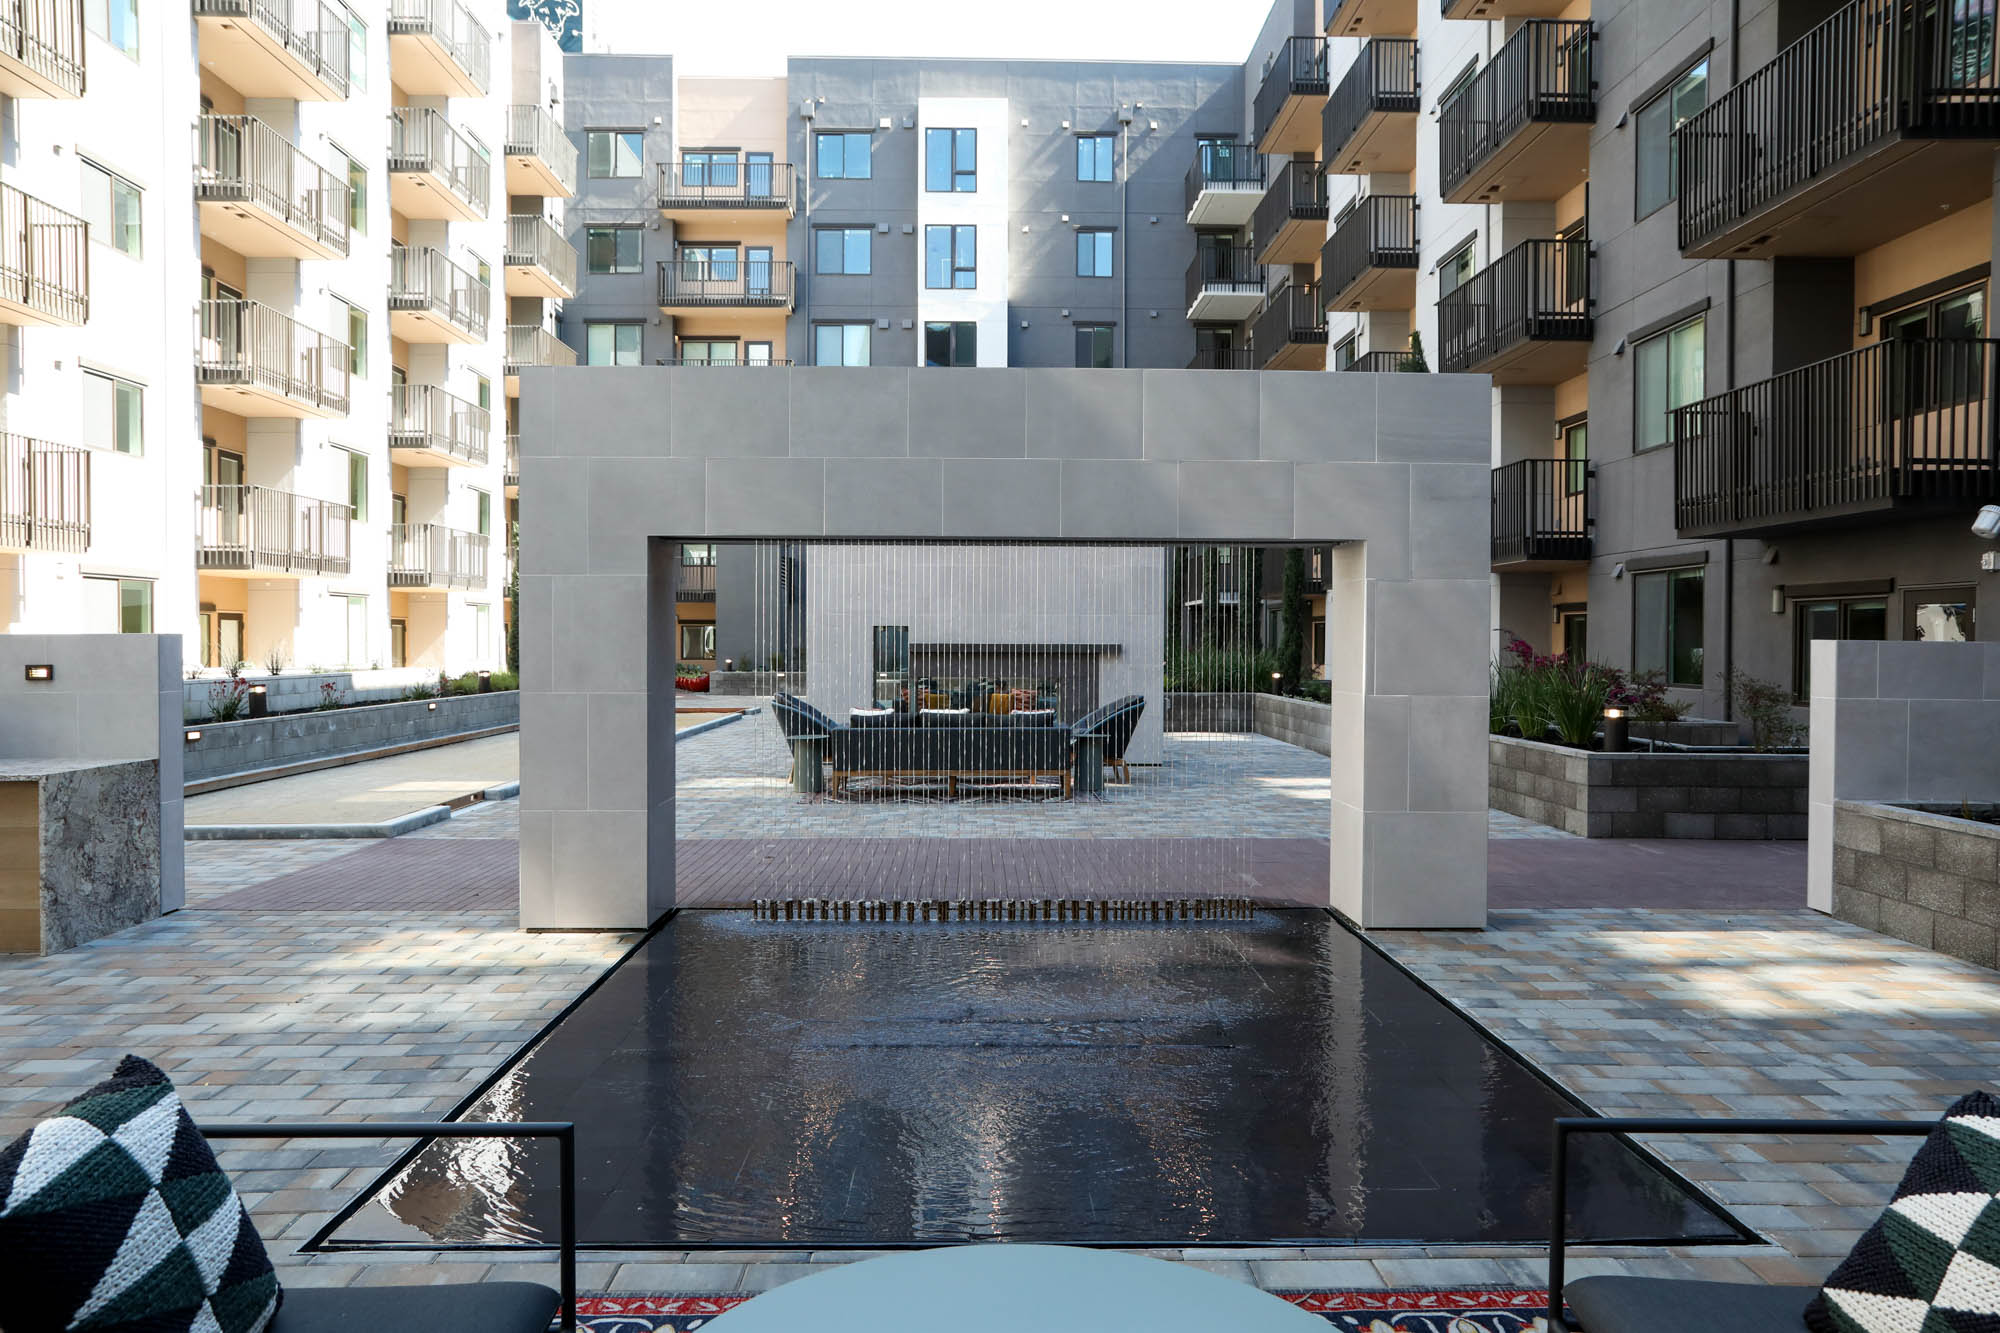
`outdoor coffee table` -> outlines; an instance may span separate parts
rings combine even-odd
[[[1236,1333],[1239,1329],[1326,1333],[1326,1321],[1255,1287],[1182,1264],[1107,1251],[1055,1246],[995,1243],[910,1252],[851,1264],[774,1288],[708,1322],[703,1328],[718,1333],[938,1333],[1024,1333],[1112,1333],[1118,1329],[1149,1333]]]

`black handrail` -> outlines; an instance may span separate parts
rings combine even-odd
[[[1372,269],[1395,268],[1414,269],[1419,266],[1419,249],[1416,225],[1418,201],[1415,195],[1372,195],[1361,198],[1343,215],[1321,250],[1322,287],[1330,308],[1348,287]]]
[[[1322,36],[1291,36],[1281,45],[1265,75],[1254,102],[1255,141],[1261,142],[1287,101],[1294,96],[1325,96],[1329,90],[1328,55],[1327,39]]]
[[[789,261],[739,259],[724,263],[707,258],[660,261],[659,268],[659,301],[660,305],[703,306],[791,306],[794,265]]]
[[[1187,366],[1188,369],[1249,370],[1258,368],[1248,347],[1197,347]]]
[[[1227,246],[1198,244],[1196,253],[1186,273],[1187,306],[1192,307],[1196,298],[1206,287],[1221,287],[1234,290],[1261,289],[1263,282],[1263,266],[1257,261],[1253,246]]]
[[[1346,371],[1377,373],[1392,373],[1400,371],[1409,353],[1402,351],[1388,351],[1378,350],[1360,354],[1350,365],[1340,368]]]
[[[1587,560],[1591,552],[1593,470],[1585,459],[1528,459],[1497,467],[1492,472],[1491,556],[1494,563],[1534,560]]]
[[[1322,157],[1330,169],[1337,169],[1346,147],[1372,113],[1417,113],[1420,109],[1420,88],[1417,71],[1417,42],[1412,38],[1369,38],[1337,88],[1330,95],[1322,115]]]
[[[1265,181],[1265,159],[1252,145],[1218,140],[1209,140],[1198,143],[1194,162],[1184,179],[1184,210],[1191,213],[1201,192],[1210,188],[1235,189],[1263,185]]]
[[[1329,215],[1326,175],[1317,162],[1283,162],[1253,213],[1252,230],[1262,253],[1266,254],[1290,222],[1297,221],[1324,221]]]
[[[790,163],[712,158],[700,160],[663,163],[659,165],[659,206],[664,207],[707,208],[786,208],[793,203],[793,169]]]
[[[1286,281],[1271,293],[1253,325],[1251,342],[1261,363],[1267,365],[1285,347],[1297,344],[1325,344],[1328,339],[1326,315],[1315,284]]]
[[[1525,341],[1589,341],[1592,331],[1588,273],[1589,241],[1581,239],[1527,241],[1512,249],[1439,301],[1440,368],[1447,373],[1466,371]]]
[[[1591,123],[1596,113],[1593,68],[1593,28],[1589,20],[1528,19],[1474,77],[1439,112],[1441,193],[1449,196],[1516,133],[1530,123]]]

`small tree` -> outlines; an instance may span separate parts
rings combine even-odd
[[[1306,649],[1307,618],[1305,551],[1294,546],[1287,551],[1284,565],[1280,606],[1279,691],[1288,695],[1297,695]]]
[[[1407,349],[1397,366],[1398,372],[1413,373],[1428,373],[1429,369],[1419,331],[1411,331]]]
[[[518,562],[511,571],[506,593],[508,612],[505,641],[505,658],[507,670],[518,675],[519,669],[520,625],[519,572]]]
[[[1753,748],[1761,752],[1797,744],[1804,729],[1793,717],[1791,692],[1778,684],[1732,669],[1728,681],[1731,696],[1750,727]]]

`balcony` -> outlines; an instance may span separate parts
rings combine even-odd
[[[424,108],[400,108],[392,112],[388,169],[392,207],[407,217],[467,222],[483,219],[488,209],[491,166],[470,140],[453,128],[441,112]]]
[[[1326,0],[1325,35],[1333,37],[1406,36],[1418,30],[1418,0]]]
[[[390,329],[393,336],[415,343],[476,344],[486,339],[491,289],[473,273],[459,266],[435,248],[393,247],[389,292]]]
[[[196,568],[210,574],[267,577],[273,575],[344,575],[350,572],[351,510],[347,505],[313,499],[286,491],[255,485],[210,485],[200,487],[197,499]]]
[[[394,387],[389,428],[391,461],[413,467],[483,466],[487,463],[490,413],[484,408],[460,398],[435,385],[401,384]]]
[[[1537,19],[1557,17],[1574,7],[1573,0],[1442,0],[1443,17],[1448,20],[1474,20]]]
[[[1326,221],[1329,215],[1325,173],[1316,162],[1287,162],[1280,165],[1253,218],[1252,231],[1258,242],[1258,261],[1265,264],[1300,264],[1313,262],[1326,236]]]
[[[680,566],[675,585],[675,601],[687,603],[714,603],[716,599],[716,566],[712,563],[693,563],[684,559]]]
[[[1445,202],[1466,203],[1558,199],[1587,179],[1590,128],[1596,114],[1592,24],[1588,21],[1525,21],[1461,92],[1439,111],[1440,183]]]
[[[1906,0],[1856,0],[1810,31],[1681,126],[1675,135],[1679,166],[1678,240],[1689,257],[1852,256],[1907,232],[1925,221],[1990,197],[1994,140],[2000,138],[2000,86],[1990,9],[1909,4]]]
[[[1591,556],[1593,471],[1586,460],[1528,459],[1501,466],[1492,471],[1491,565],[1496,572],[1546,572],[1586,563]]]
[[[0,325],[76,327],[86,323],[89,299],[87,229],[85,221],[7,185],[0,184]]]
[[[0,92],[15,98],[74,99],[84,95],[86,73],[82,0],[0,0]]]
[[[790,358],[767,358],[739,359],[733,353],[729,355],[714,355],[698,358],[655,358],[653,364],[666,367],[707,368],[725,368],[748,367],[752,368],[791,367],[794,363]]]
[[[1338,174],[1407,173],[1415,169],[1418,113],[1420,108],[1416,41],[1404,38],[1374,38],[1364,44],[1344,78],[1326,102],[1322,117],[1322,154],[1328,171]]]
[[[1361,354],[1346,366],[1335,367],[1340,371],[1373,373],[1400,373],[1407,353],[1402,351],[1384,351],[1378,350]]]
[[[1328,50],[1325,37],[1295,36],[1287,38],[1267,71],[1254,103],[1255,145],[1260,153],[1275,155],[1316,152],[1319,146],[1321,104],[1329,92]]]
[[[345,416],[349,409],[350,348],[338,339],[310,330],[271,307],[245,300],[210,300],[200,303],[196,373],[202,404],[249,418],[327,419]]]
[[[503,485],[508,496],[517,496],[520,482],[519,435],[511,432],[505,436],[505,462],[503,476]]]
[[[1250,349],[1246,347],[1198,347],[1187,365],[1187,369],[1224,370],[1256,370],[1258,366]]]
[[[343,101],[349,94],[350,29],[339,7],[324,0],[192,0],[198,35],[200,64],[244,96],[309,101]]]
[[[390,556],[387,581],[390,588],[421,589],[482,588],[487,582],[489,537],[434,524],[392,524],[390,528]]]
[[[1408,310],[1414,305],[1419,254],[1417,234],[1418,199],[1412,195],[1369,195],[1359,199],[1337,222],[1320,255],[1321,286],[1330,310],[1354,311],[1384,309]]]
[[[506,294],[510,297],[530,297],[554,300],[567,299],[575,294],[577,258],[575,249],[559,230],[543,217],[536,215],[518,215],[509,217],[507,241],[504,256]]]
[[[1676,527],[1683,537],[1766,536],[1800,529],[1965,510],[2000,500],[2000,418],[1996,418],[1996,339],[1915,339],[1883,341],[1679,408],[1674,414]]]
[[[242,115],[202,115],[200,126],[200,156],[195,185],[202,236],[212,237],[243,256],[258,258],[333,259],[345,257],[349,247],[349,188],[343,179],[319,166],[271,126],[254,117]]]
[[[1237,229],[1249,223],[1263,195],[1266,178],[1264,158],[1249,144],[1209,141],[1198,144],[1195,161],[1185,179],[1186,223],[1191,226]]]
[[[489,88],[491,38],[488,32],[458,0],[392,0],[388,23],[391,81],[407,94],[465,98],[484,98]]]
[[[1520,244],[1438,301],[1441,370],[1448,373],[1487,373],[1498,384],[1554,385],[1585,370],[1593,329],[1589,277],[1589,241],[1580,240],[1532,240]]]
[[[1252,327],[1251,343],[1262,370],[1324,370],[1328,335],[1325,312],[1316,285],[1286,282],[1273,291]]]
[[[91,451],[11,434],[0,435],[0,552],[82,554],[89,547],[91,524]]]
[[[533,105],[513,105],[508,108],[508,130],[504,147],[506,188],[507,194],[551,198],[569,198],[576,193],[578,151],[568,138],[561,123],[543,107]]]
[[[1196,254],[1186,273],[1187,319],[1194,322],[1235,323],[1251,317],[1262,307],[1265,293],[1263,267],[1256,260],[1252,247],[1198,244]]]
[[[506,346],[504,363],[505,391],[509,396],[520,396],[519,375],[521,368],[537,366],[574,366],[577,362],[577,353],[551,333],[537,325],[509,325],[506,330]]]
[[[659,266],[659,306],[665,314],[701,313],[708,310],[738,308],[791,311],[793,298],[793,264],[788,261],[733,261],[721,263],[708,259],[662,261]]]
[[[665,217],[699,220],[734,217],[790,219],[795,209],[794,174],[790,164],[765,161],[742,161],[732,158],[683,159],[680,163],[662,163],[659,167],[658,207]]]

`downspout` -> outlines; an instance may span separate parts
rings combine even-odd
[[[1121,110],[1119,190],[1120,212],[1120,247],[1121,251],[1119,268],[1120,288],[1120,367],[1129,367],[1130,318],[1129,299],[1129,222],[1127,198],[1129,178],[1129,141],[1132,114]]]
[[[814,151],[813,127],[815,119],[811,103],[801,106],[801,118],[804,123],[802,163],[794,164],[794,188],[801,191],[804,201],[803,245],[798,256],[793,259],[793,275],[800,288],[801,329],[807,340],[805,347],[793,349],[788,335],[787,354],[794,366],[812,364],[814,338],[810,316],[813,263],[811,217],[811,167]],[[788,255],[792,248],[788,235]]]
[[[1723,584],[1724,588],[1723,687],[1723,721],[1734,721],[1733,692],[1735,620],[1735,602],[1734,573],[1736,545],[1733,536],[1724,539]],[[1726,260],[1725,324],[1726,330],[1724,373],[1726,391],[1735,389],[1737,374],[1737,260]],[[1730,36],[1727,61],[1729,87],[1734,89],[1737,79],[1741,0],[1730,0]]]

